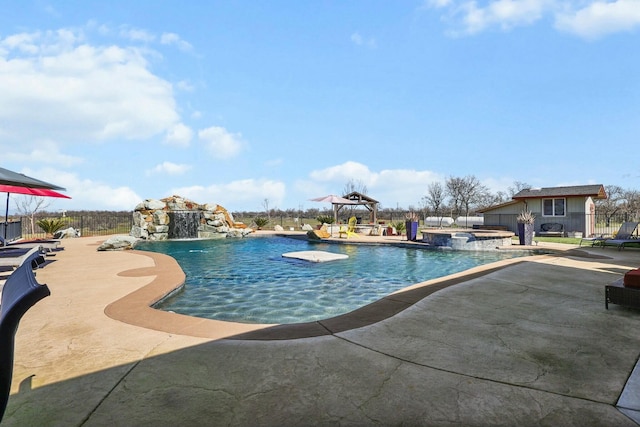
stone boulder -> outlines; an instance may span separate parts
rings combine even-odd
[[[100,245],[97,249],[99,251],[105,251],[126,250],[133,249],[133,247],[138,240],[139,239],[129,236],[113,236],[108,239]]]
[[[55,239],[73,238],[80,237],[80,231],[71,227],[68,228],[63,230],[60,230],[53,234],[53,237]]]
[[[227,238],[241,238],[253,232],[253,229],[249,228],[238,229],[234,228],[229,230],[226,235]]]

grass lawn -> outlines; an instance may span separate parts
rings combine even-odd
[[[546,237],[534,236],[534,241],[566,244],[579,245],[581,238],[563,237]],[[513,241],[519,244],[519,240],[518,236],[514,236]]]

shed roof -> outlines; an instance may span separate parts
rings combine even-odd
[[[480,209],[477,210],[478,213],[484,213],[488,212],[515,204],[522,203],[521,201],[515,200],[511,200],[500,204],[487,207]]]
[[[513,196],[512,199],[516,200],[549,197],[575,197],[580,196],[589,197],[593,197],[597,199],[606,199],[607,197],[604,186],[600,184],[594,185],[567,186],[557,187],[553,187],[532,189],[524,189]]]

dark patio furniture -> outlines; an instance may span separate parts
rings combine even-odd
[[[11,268],[15,269],[25,263],[31,265],[32,269],[36,269],[45,262],[42,250],[39,246],[28,248],[16,247],[0,247],[0,269],[3,267]]]
[[[609,303],[619,305],[630,308],[640,308],[640,288],[625,287],[623,283],[623,278],[621,278],[605,286],[605,308],[608,309]]]
[[[49,287],[39,284],[36,280],[30,262],[25,262],[12,272],[4,285],[0,302],[0,421],[2,420],[8,401],[10,393],[13,369],[15,337],[20,320],[29,309],[40,300],[50,295]]]
[[[558,237],[564,237],[564,225],[559,223],[544,223],[540,225],[540,230],[537,234],[537,236],[545,236],[549,237],[553,236]]]
[[[615,238],[611,239],[607,239],[602,242],[602,247],[611,246],[616,246],[618,250],[622,250],[627,245],[636,245],[640,244],[640,240],[634,234],[639,223],[637,222],[624,222],[616,234]]]

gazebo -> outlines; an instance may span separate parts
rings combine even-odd
[[[336,210],[336,215],[345,206],[354,206],[361,205],[365,207],[370,213],[370,222],[376,225],[377,219],[377,211],[378,201],[358,192],[354,191],[342,197],[352,202],[348,204],[336,204],[335,208]]]

